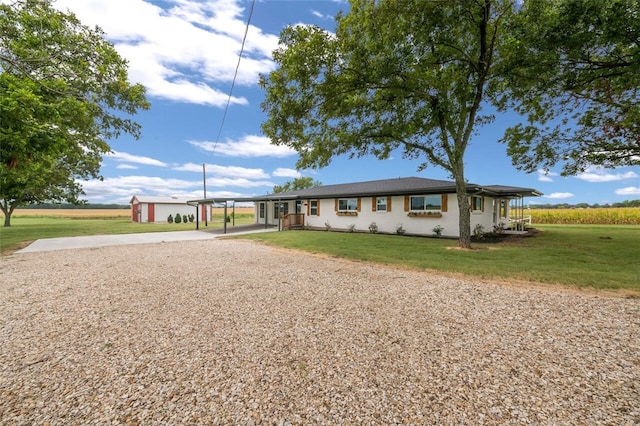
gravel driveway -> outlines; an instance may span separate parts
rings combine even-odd
[[[216,239],[211,240],[17,254],[0,258],[0,425],[81,425],[94,424],[159,425],[198,424],[269,425],[509,424],[640,425],[640,299],[625,299],[549,289],[483,283],[282,250],[247,241]]]

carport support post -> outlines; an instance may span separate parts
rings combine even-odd
[[[225,200],[224,207],[224,217],[223,221],[224,225],[224,232],[226,235],[227,231],[227,203]]]
[[[196,220],[196,230],[199,230],[199,209],[200,205],[198,202],[195,207],[196,211],[196,216],[195,214]]]

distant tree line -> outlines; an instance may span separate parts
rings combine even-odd
[[[636,200],[627,200],[610,204],[607,203],[603,204],[594,203],[596,204],[581,203],[573,204],[566,203],[554,204],[534,204],[529,206],[530,208],[543,209],[569,209],[574,208],[578,209],[583,208],[611,208],[636,207],[640,207],[640,199]]]
[[[40,204],[36,204],[26,205],[20,208],[27,209],[130,209],[130,205],[112,204],[92,204],[84,203],[80,204],[62,203],[44,203]]]

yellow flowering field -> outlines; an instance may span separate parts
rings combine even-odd
[[[622,207],[618,208],[591,208],[559,209],[529,209],[525,211],[525,215],[531,214],[533,224],[606,224],[629,225],[640,225],[640,207]]]

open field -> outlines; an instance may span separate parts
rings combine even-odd
[[[624,207],[620,208],[602,208],[572,209],[529,209],[525,210],[525,215],[531,215],[533,224],[597,224],[620,225],[640,225],[640,207]]]
[[[16,209],[11,218],[26,216],[35,217],[55,217],[78,218],[110,218],[131,217],[131,209]],[[254,207],[238,207],[234,210],[236,215],[245,214],[254,214]],[[222,215],[224,210],[223,208],[213,208],[214,217]],[[228,214],[234,211],[232,208],[228,208]]]
[[[16,209],[12,215],[12,219],[19,217],[52,217],[75,218],[112,218],[131,217],[131,209]]]

